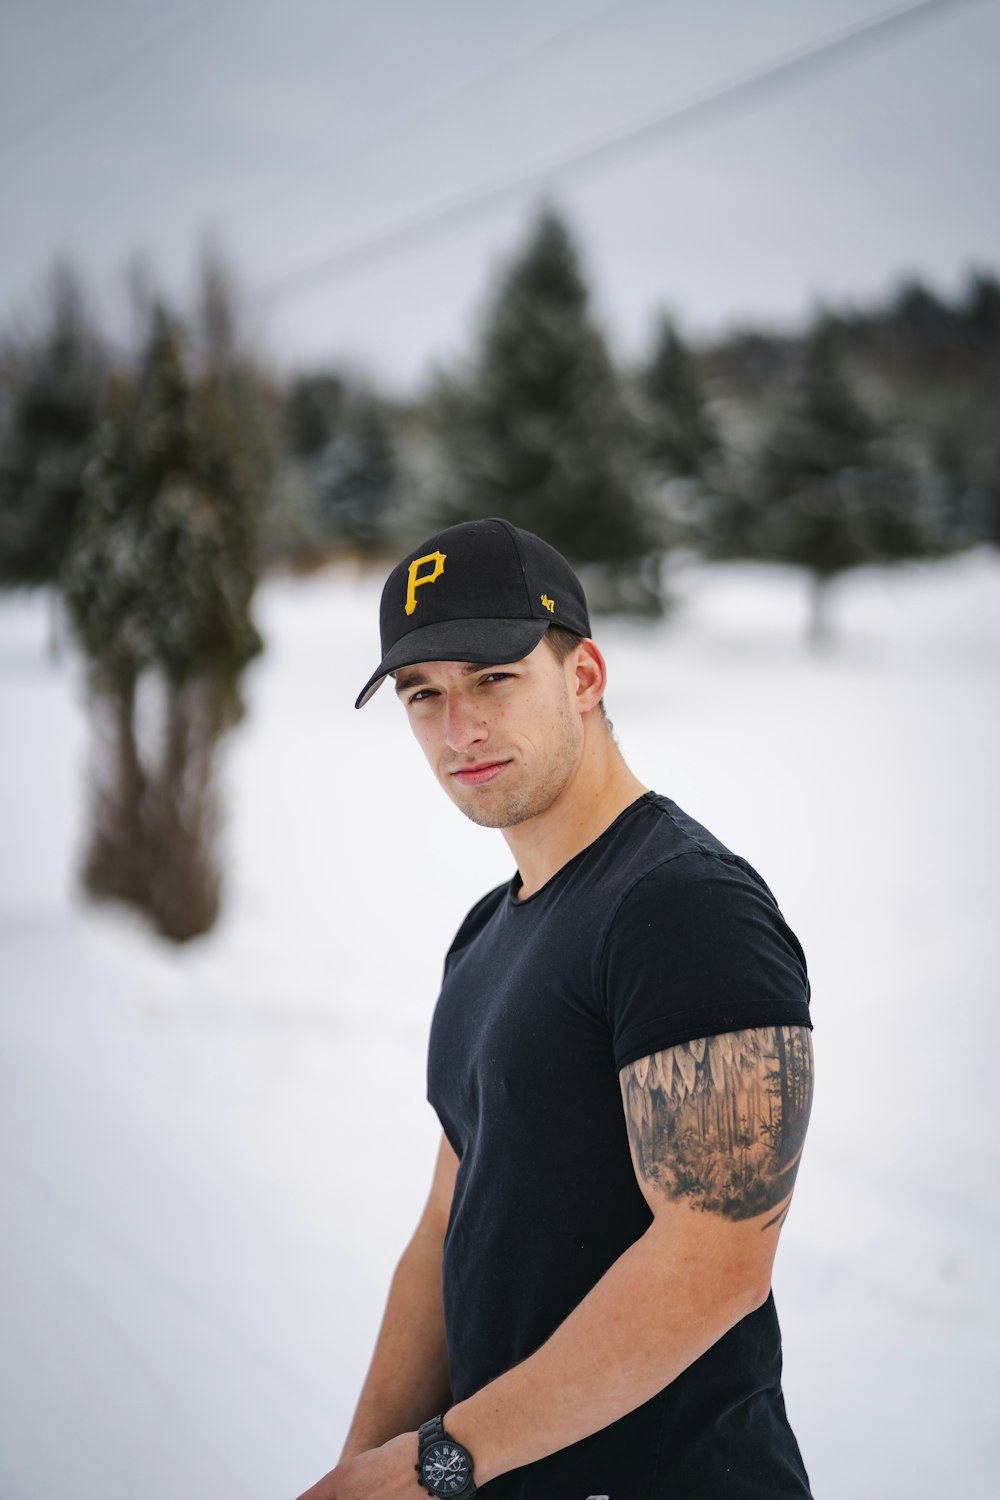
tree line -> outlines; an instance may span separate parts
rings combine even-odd
[[[470,351],[406,400],[394,400],[342,364],[281,377],[247,346],[236,279],[218,257],[206,256],[193,303],[182,315],[142,287],[134,295],[139,336],[129,348],[111,340],[92,311],[80,277],[64,264],[50,278],[40,314],[0,338],[0,587],[49,587],[85,660],[95,742],[92,826],[81,875],[88,891],[137,904],[164,934],[180,941],[211,926],[219,907],[220,874],[212,848],[218,817],[212,769],[222,735],[242,715],[241,674],[263,646],[251,613],[257,579],[269,567],[313,567],[341,554],[390,560],[440,525],[495,514],[543,534],[581,569],[595,609],[658,617],[665,609],[671,556],[762,560],[801,568],[812,581],[811,639],[828,640],[830,584],[849,569],[1000,544],[1000,282],[979,272],[951,302],[911,281],[875,310],[822,309],[795,335],[746,330],[695,348],[666,313],[651,327],[646,356],[627,366],[615,358],[593,311],[582,254],[566,221],[547,206],[495,283]]]
[[[594,318],[580,252],[565,222],[549,208],[539,215],[523,248],[496,281],[477,337],[467,359],[436,375],[411,401],[393,404],[343,373],[302,374],[285,392],[283,476],[273,496],[274,541],[279,553],[321,556],[325,548],[395,553],[439,524],[496,513],[545,535],[580,567],[596,609],[658,615],[668,606],[666,561],[683,551],[715,560],[753,559],[801,568],[812,583],[810,638],[817,647],[829,641],[831,584],[851,568],[946,556],[983,543],[1000,545],[1000,281],[978,272],[950,303],[912,280],[872,311],[820,309],[795,336],[748,330],[693,348],[674,320],[662,313],[651,329],[645,358],[623,368]]]

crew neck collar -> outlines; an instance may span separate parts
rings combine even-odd
[[[516,870],[508,883],[507,890],[507,904],[519,910],[527,908],[552,889],[557,882],[580,861],[598,847],[630,815],[643,804],[652,800],[659,794],[651,789],[641,794],[624,808],[605,829],[555,871],[543,885],[526,898],[520,899],[517,894],[521,884],[520,870]]]

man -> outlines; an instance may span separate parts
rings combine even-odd
[[[803,953],[760,875],[666,797],[648,790],[626,766],[604,713],[605,663],[591,635],[583,589],[564,558],[540,539],[501,520],[451,526],[421,545],[390,574],[381,602],[382,661],[357,700],[360,708],[388,675],[432,771],[459,809],[479,825],[501,829],[518,867],[512,879],[473,906],[450,948],[430,1036],[428,1087],[444,1131],[427,1206],[393,1277],[382,1328],[339,1465],[307,1492],[308,1500],[417,1500],[421,1491],[467,1500],[480,1488],[497,1500],[709,1500],[808,1497],[808,1480],[783,1407],[779,1332],[769,1284],[804,1138],[813,1088],[808,983]]]

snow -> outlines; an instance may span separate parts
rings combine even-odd
[[[258,599],[267,652],[248,678],[249,715],[225,753],[227,906],[216,933],[173,952],[125,913],[83,905],[73,886],[84,823],[87,736],[78,663],[50,655],[44,600],[0,598],[0,1203],[0,1494],[7,1500],[47,1500],[67,1492],[104,1499],[294,1496],[334,1463],[370,1351],[392,1267],[424,1200],[438,1129],[424,1098],[423,1052],[443,951],[471,900],[511,872],[502,838],[469,825],[442,799],[386,691],[357,715],[352,700],[375,663],[378,578],[344,568],[305,580],[269,580]],[[774,1284],[785,1337],[787,1404],[819,1497],[985,1500],[995,1493],[1000,1397],[1000,1207],[995,1089],[997,767],[1000,761],[1000,558],[984,549],[947,563],[860,573],[838,587],[836,645],[818,659],[804,645],[806,589],[794,574],[745,566],[679,569],[674,614],[656,627],[609,621],[598,630],[612,673],[607,703],[630,765],[752,861],[768,882],[808,954],[816,1025],[817,1100],[795,1203],[780,1246]]]

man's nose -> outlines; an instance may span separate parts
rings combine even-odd
[[[484,741],[487,736],[487,730],[481,715],[477,713],[475,706],[462,697],[457,697],[448,701],[446,708],[446,738],[448,747],[456,751],[464,751],[476,744]]]

